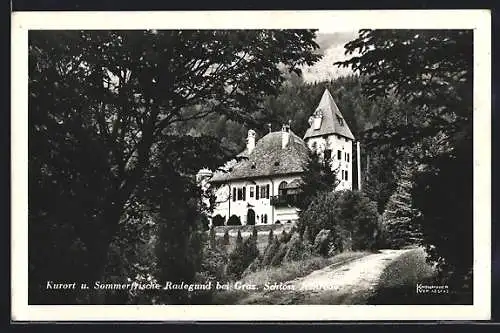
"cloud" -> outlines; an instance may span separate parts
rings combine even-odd
[[[319,31],[317,36],[316,41],[320,47],[319,53],[323,56],[317,63],[312,66],[304,66],[302,69],[304,82],[320,82],[334,79],[338,77],[353,74],[353,71],[349,68],[340,68],[337,66],[333,65],[334,62],[348,59],[352,56],[347,56],[343,53],[345,52],[344,45],[358,36],[356,31],[325,33]]]

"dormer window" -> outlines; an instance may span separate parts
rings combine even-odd
[[[251,166],[251,169],[255,169],[256,167],[254,162]]]
[[[337,120],[342,127],[343,125],[343,118],[338,114],[336,114]]]
[[[274,166],[279,166],[280,165],[279,161],[275,161],[274,164]]]

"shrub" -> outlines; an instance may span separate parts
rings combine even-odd
[[[301,226],[298,228],[303,230],[307,227],[311,235],[311,239],[315,238],[319,231],[323,229],[331,230],[332,231],[336,248],[341,249],[350,244],[352,245],[352,250],[360,250],[373,249],[375,244],[375,238],[378,220],[378,216],[376,204],[372,202],[361,192],[345,190],[336,192],[322,192],[317,195],[305,211],[301,213],[299,222]]]
[[[286,252],[283,258],[284,262],[296,261],[305,259],[311,256],[312,253],[310,244],[307,242],[302,240],[299,233],[294,233],[289,241],[286,245]]]
[[[224,226],[225,222],[225,217],[223,217],[219,214],[215,215],[212,220],[212,224],[215,228],[215,226]]]
[[[278,238],[277,236],[274,236],[272,240],[269,241],[267,246],[264,252],[263,257],[261,262],[261,266],[270,266],[274,257],[277,253],[280,247],[281,243]]]
[[[224,251],[214,248],[206,248],[203,254],[201,265],[201,272],[208,280],[225,281],[225,267],[229,260],[228,255]]]
[[[316,236],[313,245],[314,252],[320,255],[324,256],[328,256],[332,247],[335,248],[332,235],[331,230],[322,229]]]
[[[257,258],[259,254],[256,242],[252,236],[251,236],[241,243],[238,243],[234,251],[230,254],[229,263],[227,267],[227,275],[233,279],[237,279],[241,278],[242,274],[253,261]]]
[[[288,234],[284,228],[281,234],[279,240],[281,241],[279,242],[286,243],[290,240],[291,236],[291,234]]]
[[[239,217],[240,216],[232,215],[228,220],[227,225],[235,226],[236,225],[241,225],[241,221]]]

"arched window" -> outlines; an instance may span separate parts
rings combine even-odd
[[[279,185],[279,193],[280,197],[282,195],[286,195],[287,188],[287,184],[288,185],[286,181],[282,181]]]

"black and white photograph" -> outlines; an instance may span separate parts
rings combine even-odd
[[[132,12],[106,22],[88,15],[78,21],[61,19],[60,27],[44,18],[20,21],[19,66],[26,76],[13,74],[13,90],[21,114],[13,121],[19,140],[13,139],[13,180],[13,197],[13,257],[13,289],[19,317],[28,318],[29,308],[38,309],[37,319],[47,315],[46,307],[80,318],[83,304],[88,318],[104,318],[104,305],[118,313],[123,309],[145,309],[132,315],[155,319],[209,318],[232,320],[231,313],[240,319],[318,319],[380,318],[488,319],[490,271],[489,166],[490,67],[488,11],[472,10],[463,14],[444,11],[405,11],[400,14],[372,11],[356,13],[291,13],[267,13],[259,26],[259,12],[208,15],[166,13],[164,22],[160,12],[139,26]],[[170,307],[184,306],[178,318],[166,313]],[[379,305],[392,306],[385,314]],[[243,310],[235,305],[253,305]]]

